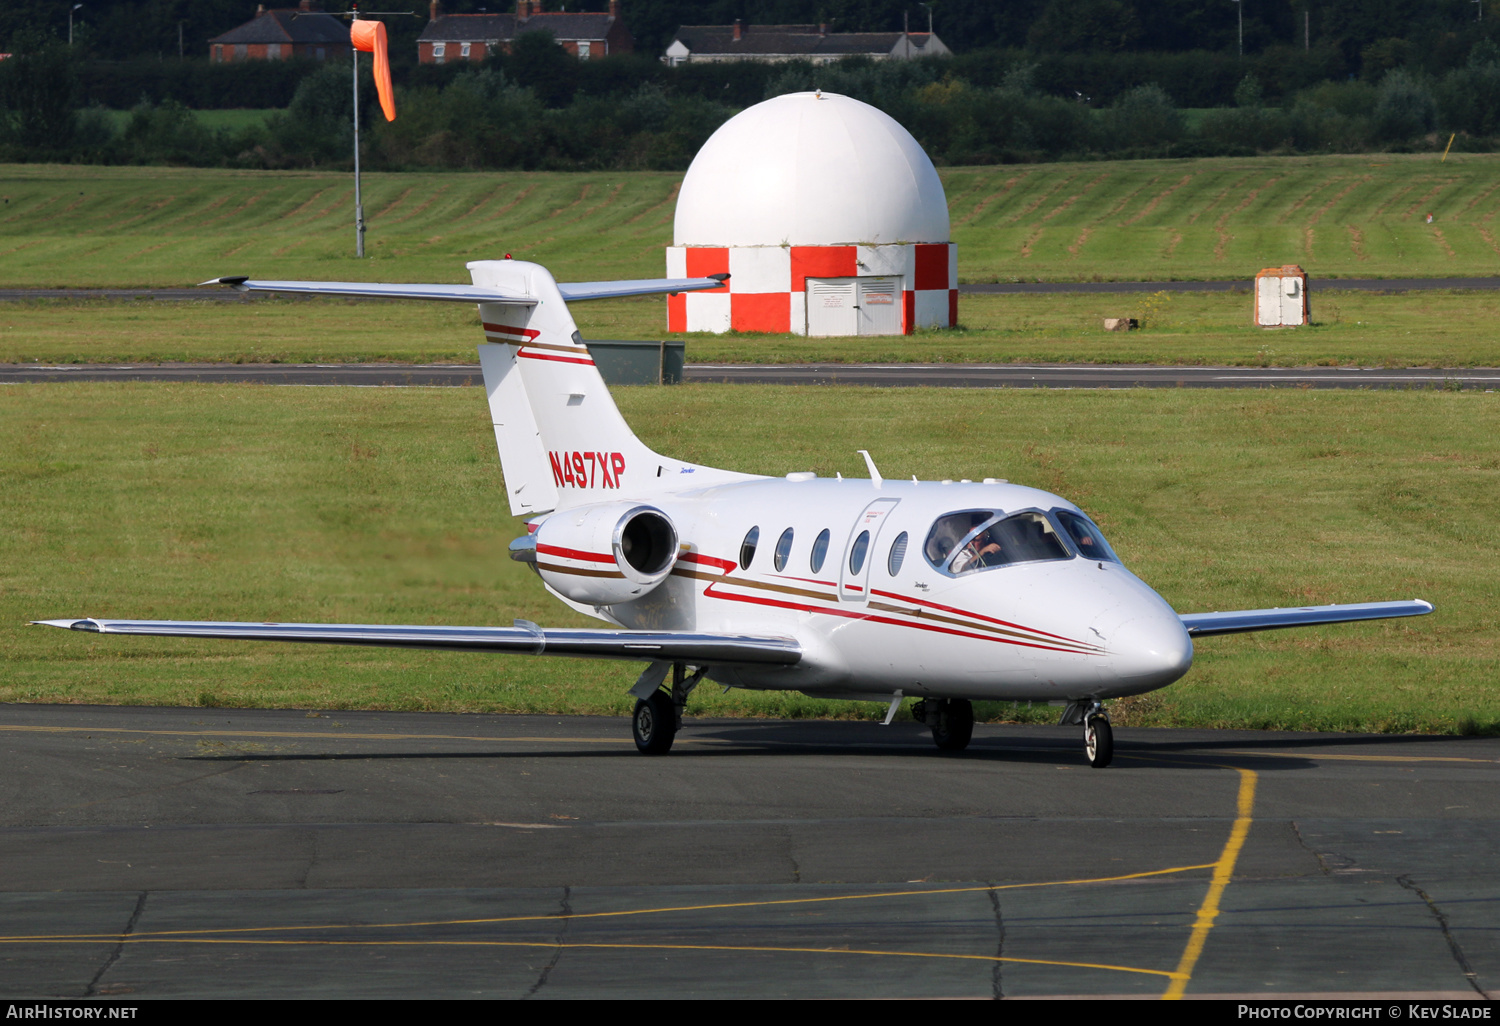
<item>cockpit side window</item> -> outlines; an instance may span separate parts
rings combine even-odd
[[[1084,559],[1121,562],[1096,526],[1086,518],[1072,511],[1056,509],[1053,514],[1072,540],[1075,548]]]
[[[924,556],[934,567],[942,568],[974,530],[995,519],[1000,514],[991,510],[974,510],[948,514],[938,519],[930,531],[923,547]]]

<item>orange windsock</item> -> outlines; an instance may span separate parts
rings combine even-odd
[[[387,36],[384,24],[377,20],[355,20],[350,24],[351,42],[355,50],[374,53],[374,73],[380,103],[387,121],[393,121],[396,115],[393,90],[388,57]]]

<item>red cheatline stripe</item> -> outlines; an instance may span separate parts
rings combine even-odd
[[[555,356],[531,352],[523,348],[516,353],[519,358],[586,365],[593,366],[595,362],[590,359]]]
[[[537,544],[536,549],[540,553],[585,561],[600,562],[613,564],[615,560],[612,554],[595,553],[574,549],[544,544]]]
[[[918,598],[884,591],[879,589],[873,589],[871,594],[913,603],[920,606],[925,606],[1011,628],[1028,632],[1074,644],[1088,644],[1078,642],[1065,636],[1050,633],[1022,625]]]
[[[991,635],[983,635],[947,627],[918,623],[911,623],[882,616],[848,610],[813,606],[776,599],[739,595],[715,594],[711,597],[723,600],[839,616],[893,626],[898,626],[978,640],[982,640],[1022,647],[1075,654],[1097,654],[1045,644],[1029,642]],[[712,585],[705,592],[706,597],[712,590]]]
[[[727,572],[733,570],[738,564],[734,561],[689,552],[679,555],[679,561],[683,561],[716,567]]]
[[[519,336],[529,340],[537,338],[540,334],[538,330],[515,327],[482,322],[483,329],[488,332],[498,333]]]

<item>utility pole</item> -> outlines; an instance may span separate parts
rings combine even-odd
[[[1310,7],[1304,5],[1304,47],[1306,51],[1310,51]]]
[[[178,28],[179,60],[183,59],[185,55],[184,50],[184,46],[183,21],[178,21]]]
[[[1238,53],[1240,58],[1243,58],[1243,0],[1232,0],[1237,4],[1238,20]]]
[[[69,10],[68,43],[69,47],[72,47],[74,39],[74,12],[80,9],[84,6],[82,3],[72,4]]]

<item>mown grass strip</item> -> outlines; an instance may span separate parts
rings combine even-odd
[[[811,339],[789,335],[740,334],[685,336],[688,360],[697,363],[914,362],[1071,362],[1270,366],[1500,366],[1500,293],[1472,291],[1408,293],[1318,292],[1313,297],[1313,326],[1271,332],[1251,325],[1249,293],[966,295],[960,299],[961,329],[922,332],[910,337]],[[482,339],[474,308],[445,304],[260,299],[230,302],[48,301],[0,304],[0,363],[155,362],[476,362],[475,347]],[[658,296],[575,304],[571,311],[588,338],[659,339],[665,337],[665,301]],[[1126,334],[1103,331],[1105,317],[1136,317],[1144,329]]]
[[[0,701],[625,713],[632,671],[616,664],[459,654],[98,637],[24,626],[25,620],[69,616],[502,624],[519,617],[559,626],[584,625],[504,551],[520,528],[506,514],[492,435],[478,390],[80,384],[0,387]],[[623,411],[650,445],[685,458],[757,472],[866,473],[856,448],[870,448],[888,477],[1005,477],[1065,494],[1096,515],[1129,564],[1182,611],[1421,597],[1436,603],[1432,617],[1203,640],[1191,675],[1174,687],[1115,706],[1120,724],[1486,732],[1500,728],[1500,700],[1493,687],[1500,605],[1489,556],[1500,541],[1500,467],[1496,397],[1480,393],[1112,392],[957,391],[686,386],[616,390]],[[692,711],[710,715],[880,715],[881,710],[790,695],[699,690]],[[984,715],[1050,720],[1056,710],[988,707]]]
[[[256,172],[195,169],[11,165],[0,169],[0,281],[13,286],[176,286],[234,272],[281,278],[465,281],[464,261],[512,255],[546,264],[562,279],[640,278],[662,274],[680,173],[417,173],[365,175],[369,259],[352,257],[352,176],[339,172]],[[1315,277],[1487,275],[1494,272],[1497,155],[1466,154],[1441,163],[1430,154],[1104,162],[943,170],[963,281],[1246,278],[1262,267],[1300,261]]]

